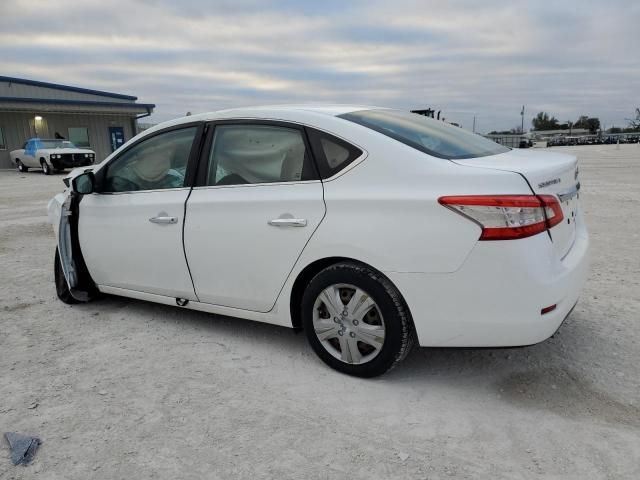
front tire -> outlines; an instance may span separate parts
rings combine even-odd
[[[19,173],[24,173],[28,172],[28,167],[25,166],[21,161],[17,159],[16,162],[16,167]]]
[[[326,267],[312,279],[304,293],[302,301],[302,321],[308,341],[318,356],[329,366],[346,374],[368,378],[378,376],[388,371],[404,359],[413,346],[413,326],[409,311],[399,292],[385,276],[369,267],[357,263],[345,262]]]
[[[43,174],[47,175],[51,175],[52,171],[51,167],[48,164],[45,159],[41,159],[41,163]]]
[[[67,304],[76,304],[81,302],[72,296],[70,291],[63,271],[59,254],[58,249],[56,248],[54,264],[54,274],[57,297],[63,302]]]

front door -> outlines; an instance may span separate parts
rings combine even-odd
[[[323,187],[317,175],[301,128],[278,123],[261,122],[241,124],[226,122],[215,125],[208,143],[212,145],[206,156],[208,161],[201,170],[203,174],[188,201],[184,237],[185,249],[197,295],[201,302],[267,313],[273,307],[280,291],[299,256],[324,215]]]
[[[112,152],[116,150],[125,143],[124,135],[124,131],[123,127],[109,127],[109,131],[111,150]]]
[[[87,267],[94,281],[99,285],[192,300],[196,300],[183,249],[182,236],[185,203],[190,189],[185,182],[186,171],[194,142],[200,131],[198,125],[158,133],[144,139],[124,151],[96,173],[99,193],[88,194],[81,201],[78,229],[80,244]]]

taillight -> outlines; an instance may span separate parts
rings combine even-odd
[[[472,195],[468,196],[445,196],[439,198],[438,202],[477,223],[483,229],[479,240],[504,240],[525,238],[545,231],[560,223],[563,219],[562,209],[557,199],[552,195]]]

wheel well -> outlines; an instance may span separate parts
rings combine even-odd
[[[360,264],[379,272],[380,271],[365,263],[351,258],[343,257],[329,257],[314,261],[305,267],[298,275],[292,287],[290,299],[290,312],[292,324],[294,329],[302,329],[302,323],[300,307],[305,289],[313,277],[322,270],[332,265],[343,262],[351,262]],[[399,293],[407,309],[412,325],[413,322],[410,310],[400,291]]]
[[[40,157],[40,163],[42,164],[44,161],[46,164],[46,159],[44,157]]]

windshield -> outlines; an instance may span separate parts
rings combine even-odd
[[[436,157],[447,159],[464,159],[494,155],[508,151],[509,149],[481,136],[438,120],[413,113],[387,109],[357,111],[341,115],[339,117],[367,127],[423,152]]]
[[[40,143],[39,148],[45,149],[66,148],[77,148],[71,141],[63,140],[59,140],[40,140],[39,143]]]

